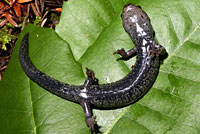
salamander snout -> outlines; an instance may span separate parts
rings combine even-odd
[[[140,6],[136,6],[132,4],[126,4],[123,9],[122,16],[121,14],[122,19],[130,18],[130,19],[132,18],[133,20],[132,21],[136,22],[139,21],[144,21],[142,22],[147,21],[149,21],[149,17],[147,15],[142,9]]]
[[[127,33],[128,31],[128,33],[132,32],[142,35],[148,34],[152,34],[153,32],[151,31],[153,31],[152,27],[150,23],[150,20],[147,14],[142,10],[140,6],[136,6],[132,4],[128,4],[124,6],[121,17],[122,17],[123,26]],[[149,31],[150,29],[150,33]]]

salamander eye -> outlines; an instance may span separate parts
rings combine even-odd
[[[141,6],[137,6],[138,8],[142,9]]]
[[[144,17],[145,16],[141,15],[141,18],[144,19]]]
[[[121,13],[121,17],[122,19],[122,15]]]

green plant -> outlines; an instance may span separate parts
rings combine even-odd
[[[17,38],[13,35],[10,35],[8,32],[8,31],[7,27],[10,27],[8,26],[4,26],[4,27],[0,29],[0,41],[2,45],[0,49],[4,50],[5,52],[7,49],[6,44],[8,44],[11,40]]]

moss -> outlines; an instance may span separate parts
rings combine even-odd
[[[7,49],[6,44],[10,42],[11,40],[17,38],[13,35],[10,35],[8,32],[8,26],[7,25],[5,26],[4,27],[0,29],[0,41],[2,45],[0,49],[7,51]]]

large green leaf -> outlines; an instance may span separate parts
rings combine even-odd
[[[106,134],[165,134],[200,134],[200,60],[200,4],[199,0],[170,0],[166,1],[162,0],[154,0],[150,1],[146,0],[103,0],[72,0],[64,3],[61,19],[55,31],[48,29],[36,27],[29,25],[24,29],[17,42],[16,47],[9,65],[0,84],[0,134],[89,134],[89,131],[84,121],[84,114],[82,108],[77,104],[61,99],[39,87],[25,75],[19,63],[18,52],[19,47],[22,37],[26,32],[30,32],[29,48],[31,58],[35,66],[47,74],[61,81],[72,84],[83,84],[85,77],[85,67],[92,69],[101,83],[106,83],[115,81],[126,75],[130,70],[131,65],[134,64],[134,59],[127,61],[117,61],[118,55],[112,55],[113,52],[121,48],[129,49],[134,46],[126,33],[122,27],[120,15],[123,7],[126,3],[132,3],[141,6],[147,13],[150,17],[155,31],[157,41],[166,48],[169,55],[162,65],[157,79],[153,87],[144,98],[135,104],[121,109],[113,110],[94,110],[101,131]]]

